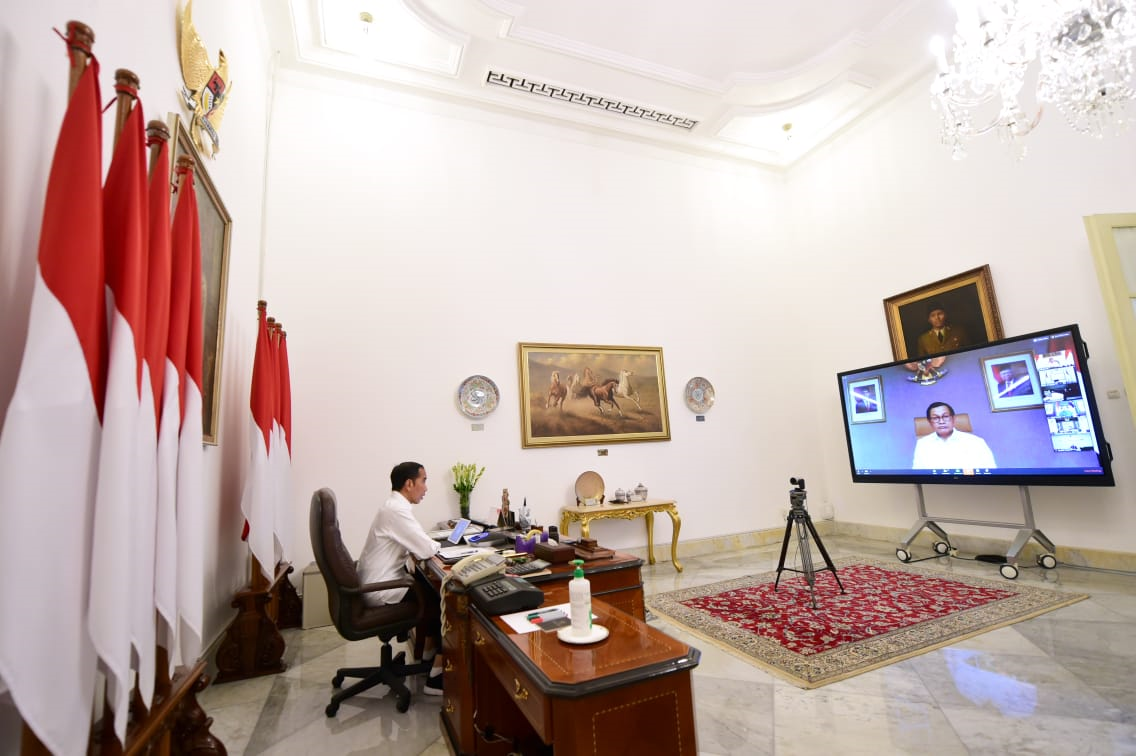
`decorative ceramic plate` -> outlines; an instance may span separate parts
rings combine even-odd
[[[597,473],[593,471],[588,471],[581,474],[577,479],[575,485],[575,493],[577,498],[581,501],[592,499],[597,499],[604,494],[604,482],[601,476]]]
[[[488,377],[481,375],[472,375],[462,382],[458,391],[458,401],[460,410],[467,416],[473,418],[481,418],[495,410],[499,401],[499,393],[496,384]]]
[[[694,377],[687,382],[684,392],[684,399],[688,408],[695,413],[705,413],[713,406],[715,395],[713,386],[707,379],[700,377]]]

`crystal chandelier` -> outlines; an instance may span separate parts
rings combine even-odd
[[[1021,156],[1026,152],[1020,140],[1039,123],[1044,105],[1053,105],[1077,131],[1100,138],[1107,131],[1119,132],[1126,127],[1126,110],[1134,96],[1134,48],[1136,44],[1136,0],[956,0],[958,18],[953,39],[952,62],[948,63],[945,46],[941,39],[931,43],[941,69],[930,90],[943,119],[942,138],[957,159],[965,157],[964,140],[994,130],[1004,141],[1016,145]],[[1028,79],[1035,81],[1034,99],[1027,105],[1021,101]]]

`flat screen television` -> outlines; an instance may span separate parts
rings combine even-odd
[[[937,484],[991,484],[1112,486],[1111,453],[1103,435],[1087,366],[1087,351],[1075,324],[921,358],[904,360],[838,373],[838,380],[853,482]]]

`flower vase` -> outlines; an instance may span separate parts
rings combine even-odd
[[[470,508],[470,492],[459,492],[459,497],[460,517],[467,519],[469,518]]]

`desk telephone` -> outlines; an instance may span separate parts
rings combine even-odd
[[[483,553],[465,557],[454,565],[451,570],[452,576],[465,586],[471,586],[496,575],[504,573],[508,563],[507,558],[495,553]]]
[[[543,603],[544,597],[543,591],[532,586],[523,579],[502,575],[508,564],[507,559],[495,553],[471,555],[456,564],[451,571],[452,576],[468,588],[470,598],[478,608],[490,616],[532,609]]]

